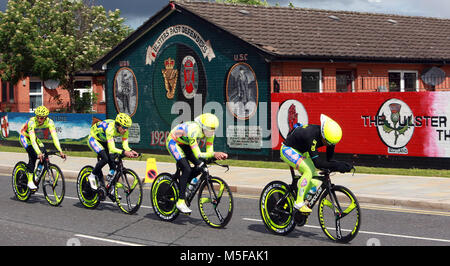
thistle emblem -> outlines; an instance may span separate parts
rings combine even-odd
[[[404,119],[403,123],[402,124],[400,117],[401,119],[400,111],[402,106],[398,103],[392,103],[388,105],[391,112],[390,118],[392,123],[392,124],[387,120],[385,115],[386,114],[382,113],[381,118],[382,127],[384,132],[388,133],[394,132],[394,138],[395,136],[394,145],[397,145],[397,142],[400,135],[404,135],[407,130],[409,129],[412,122],[412,115],[411,115]]]

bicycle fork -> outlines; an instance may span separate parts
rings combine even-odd
[[[337,240],[339,240],[342,238],[341,229],[340,220],[342,217],[342,210],[337,199],[337,197],[332,187],[333,186],[329,181],[327,185],[330,197],[331,205],[332,206],[335,217],[336,233]]]

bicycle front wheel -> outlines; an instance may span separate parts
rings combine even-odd
[[[268,231],[280,235],[288,235],[295,227],[295,220],[293,216],[294,210],[294,199],[292,195],[289,191],[288,185],[281,181],[273,181],[266,185],[261,194],[260,199],[260,211],[263,222]]]
[[[28,181],[26,166],[25,162],[20,161],[16,164],[13,170],[12,177],[12,186],[16,199],[20,200],[21,201],[26,201],[30,198],[31,192],[27,185]]]
[[[231,219],[233,211],[233,200],[232,193],[229,187],[226,182],[222,179],[218,177],[211,177],[210,179],[202,183],[199,189],[198,202],[199,209],[202,217],[205,222],[210,226],[214,228],[222,228],[226,226]]]
[[[49,204],[53,206],[59,206],[62,202],[64,198],[65,192],[65,182],[63,174],[61,170],[57,165],[53,164],[49,164],[47,171],[43,174],[42,178],[43,190],[44,195]]]
[[[342,186],[336,185],[330,191],[326,189],[320,198],[318,212],[319,222],[323,231],[327,237],[334,241],[341,243],[348,243],[356,236],[359,230],[361,222],[361,212],[359,204],[353,193],[348,189]]]
[[[159,218],[165,221],[172,221],[176,219],[180,213],[176,206],[179,197],[179,193],[178,182],[174,181],[172,175],[167,173],[163,173],[158,175],[153,182],[150,195],[151,199],[152,206],[155,213]]]
[[[116,202],[121,211],[127,214],[133,214],[140,208],[142,201],[143,190],[141,182],[138,175],[134,171],[130,169],[125,169],[118,179],[115,184],[115,194]]]

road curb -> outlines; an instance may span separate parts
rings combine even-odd
[[[431,202],[426,200],[406,198],[391,198],[379,195],[357,194],[356,196],[359,202],[363,204],[375,204],[398,207],[420,208],[422,209],[444,211],[450,211],[450,204],[442,202]],[[233,185],[229,185],[231,192],[242,195],[255,196],[259,197],[261,193],[262,189],[258,187],[241,185],[237,186]],[[64,170],[64,177],[67,179],[76,180],[78,176],[78,171],[68,170]],[[13,170],[13,166],[0,166],[0,174],[12,175],[11,174]],[[146,183],[145,186],[149,186]]]

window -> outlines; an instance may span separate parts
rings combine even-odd
[[[395,70],[397,71],[389,71],[389,92],[393,92],[418,91],[418,72],[416,71],[399,71]]]
[[[1,96],[2,94],[1,100],[2,102],[6,102],[7,100],[7,82],[3,81],[1,83]]]
[[[302,92],[322,92],[322,74],[320,69],[303,69],[302,72],[302,79],[301,83],[302,87]]]
[[[77,80],[74,85],[75,95],[77,95],[80,99],[83,102],[92,104],[92,89],[91,80]]]
[[[353,84],[354,78],[353,71],[349,70],[350,71],[346,71],[342,70],[343,71],[336,71],[336,91],[339,92],[352,92],[353,90]]]
[[[10,84],[8,85],[10,85],[9,88],[9,97],[10,103],[14,103],[14,86]]]
[[[30,94],[29,92],[30,98],[30,112],[33,112],[37,107],[42,105],[43,104],[43,100],[42,91],[43,93],[42,85],[42,81],[30,81]]]

